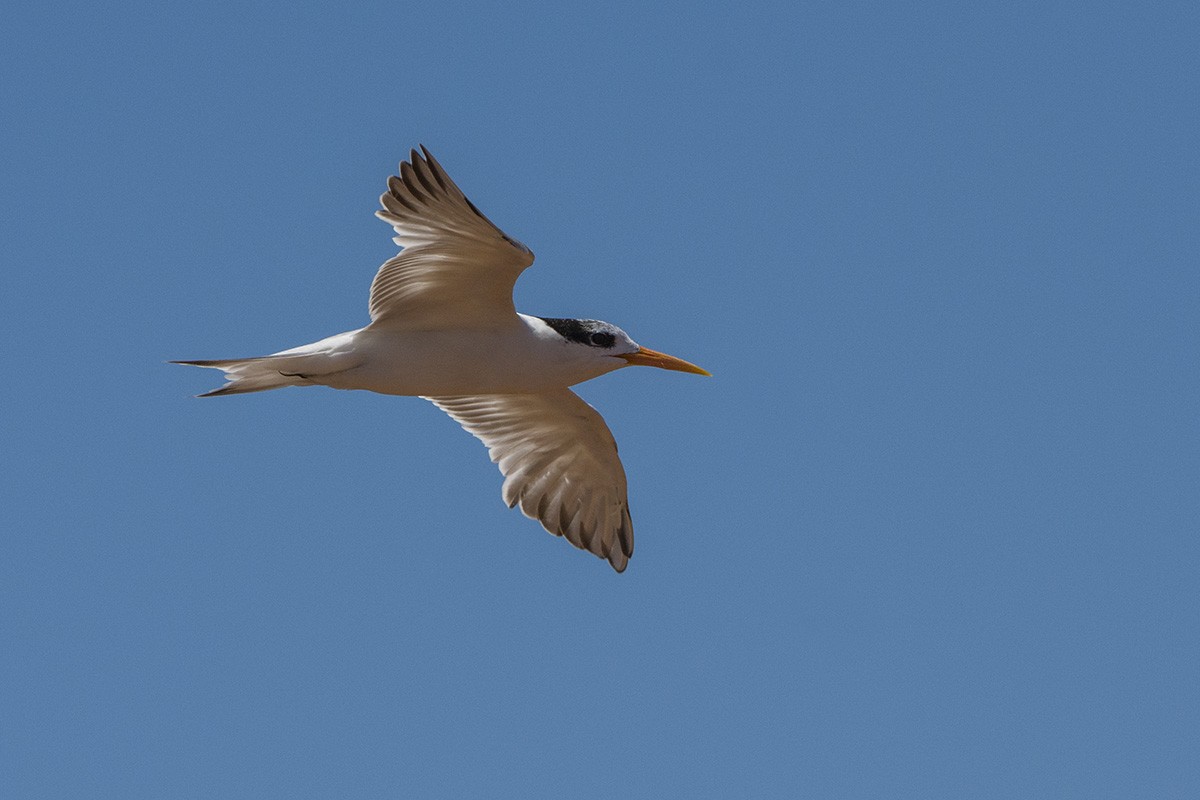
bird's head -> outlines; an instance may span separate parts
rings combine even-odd
[[[601,320],[540,318],[571,344],[587,348],[590,355],[622,359],[626,364],[614,364],[613,369],[631,365],[651,366],[671,370],[711,376],[709,372],[684,360],[640,346],[625,332],[615,325]]]

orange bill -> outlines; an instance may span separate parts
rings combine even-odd
[[[617,357],[625,359],[629,364],[647,366],[702,375],[711,376],[709,372],[699,367],[681,359],[642,347],[636,353],[621,354]]]

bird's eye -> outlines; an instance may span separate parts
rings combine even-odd
[[[592,345],[605,348],[612,347],[615,342],[615,337],[612,333],[599,332],[591,334],[590,341]]]

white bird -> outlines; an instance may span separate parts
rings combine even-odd
[[[639,346],[619,327],[599,320],[544,318],[517,313],[511,298],[515,280],[535,260],[531,251],[490,222],[461,191],[423,145],[389,180],[377,216],[392,225],[402,252],[382,265],[372,283],[369,301],[370,322],[366,327],[270,355],[244,359],[178,361],[173,363],[221,369],[229,383],[200,397],[262,391],[289,386],[317,385],[427,398],[484,443],[505,478],[502,499],[577,547],[607,559],[616,571],[623,572],[633,551],[633,530],[628,506],[626,478],[613,437],[601,416],[567,387],[632,364],[706,375],[710,373],[686,361]]]

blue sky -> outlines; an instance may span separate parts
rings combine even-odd
[[[1196,4],[1010,3],[540,4],[241,4],[66,4],[11,9],[0,34],[0,222],[7,265],[0,277],[7,421],[0,429],[0,796],[28,798],[567,797],[1194,797],[1200,794],[1200,543],[1200,233],[1200,63]],[[477,442],[422,400],[313,389],[196,401],[218,376],[163,364],[166,359],[258,355],[364,325],[369,279],[395,248],[373,211],[387,175],[422,141],[490,217],[539,255],[516,287],[517,308],[540,315],[606,318],[644,344],[707,366],[714,378],[629,369],[579,387],[613,427],[630,479],[638,552],[623,576],[502,505],[499,475]]]

